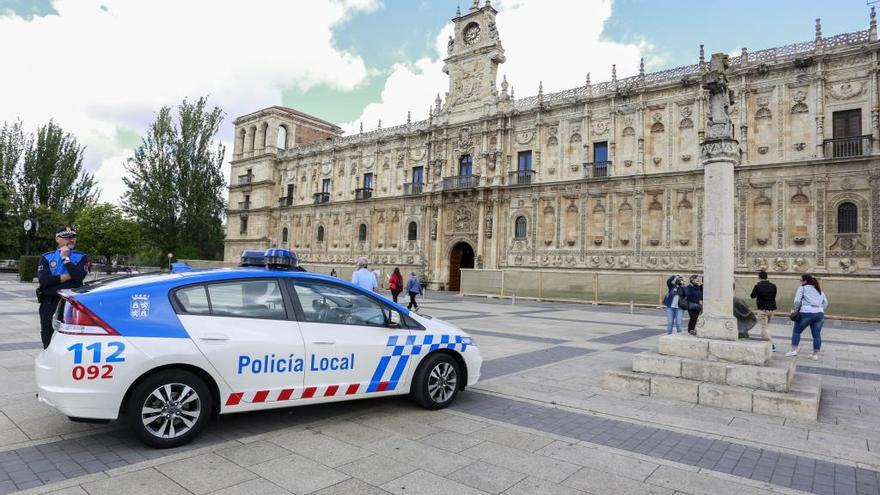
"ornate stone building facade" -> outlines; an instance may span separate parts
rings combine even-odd
[[[702,271],[703,178],[698,152],[705,133],[707,101],[699,80],[706,67],[702,46],[696,64],[653,73],[645,73],[595,84],[588,79],[578,88],[517,99],[505,78],[498,85],[496,72],[505,59],[492,5],[475,2],[467,13],[456,14],[444,70],[450,77],[445,101],[438,96],[426,120],[345,136],[337,126],[288,108],[274,107],[237,118],[225,257],[234,261],[245,248],[288,247],[317,269],[349,265],[357,255],[366,255],[376,264],[423,272],[434,287],[457,289],[460,267],[653,271]],[[732,56],[730,85],[736,94],[730,112],[743,153],[737,170],[736,259],[738,272],[765,268],[774,273],[880,275],[880,49],[873,10],[868,30],[825,37],[817,20],[815,40]]]

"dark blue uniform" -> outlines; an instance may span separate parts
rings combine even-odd
[[[81,252],[72,250],[69,254],[69,259],[65,262],[62,258],[60,249],[42,254],[37,274],[42,297],[39,310],[41,327],[41,337],[44,348],[48,347],[53,333],[52,320],[60,299],[59,290],[82,287],[88,272],[88,256]],[[70,275],[71,279],[61,283],[61,277],[64,273]]]

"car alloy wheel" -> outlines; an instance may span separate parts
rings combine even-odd
[[[202,413],[202,401],[194,388],[182,383],[168,383],[158,387],[148,395],[141,408],[141,419],[147,432],[158,438],[167,439],[174,439],[186,434],[193,428]]]
[[[432,400],[439,404],[447,402],[454,394],[457,387],[457,374],[455,369],[450,362],[440,362],[430,372],[428,378],[428,392]]]

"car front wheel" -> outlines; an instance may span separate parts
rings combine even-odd
[[[139,440],[153,448],[171,448],[186,444],[195,438],[200,432],[211,413],[212,397],[206,384],[199,376],[184,370],[165,370],[149,377],[139,384],[131,394],[126,408],[130,427]]]
[[[427,409],[440,409],[449,406],[455,398],[459,389],[461,377],[459,366],[455,359],[447,354],[439,353],[430,355],[420,364],[414,376],[411,391],[411,396],[418,404]]]

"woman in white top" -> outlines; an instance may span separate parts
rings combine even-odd
[[[824,322],[824,311],[828,304],[828,300],[826,296],[821,290],[818,280],[810,274],[804,274],[801,278],[801,284],[796,293],[794,300],[794,306],[798,311],[799,318],[793,325],[791,350],[785,356],[797,356],[801,333],[809,325],[813,340],[813,351],[810,358],[818,361],[818,355],[821,348],[821,332]]]

